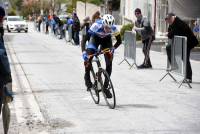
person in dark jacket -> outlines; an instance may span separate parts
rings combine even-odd
[[[10,66],[6,50],[4,44],[3,35],[4,37],[3,20],[5,16],[5,12],[4,8],[0,6],[0,114],[1,116],[1,112],[2,104],[6,102],[7,103],[13,100],[12,91],[12,79]]]
[[[176,36],[186,36],[187,38],[187,57],[186,70],[187,70],[186,74],[186,78],[190,84],[192,81],[192,70],[190,60],[190,53],[193,48],[198,44],[198,40],[197,39],[188,25],[173,13],[168,13],[166,19],[165,17],[165,21],[169,24],[168,30],[168,34],[167,35],[169,39],[173,39],[175,35]],[[171,64],[171,44],[166,47],[168,59]]]
[[[3,26],[3,20],[5,15],[5,11],[3,7],[0,6],[0,40],[3,40],[4,31]]]
[[[82,20],[85,22],[81,25],[82,34],[81,47],[82,52],[85,51],[86,47],[86,42],[88,41],[89,43],[90,37],[90,36],[88,32],[89,29],[91,25],[90,17],[88,16],[84,18],[86,19]]]
[[[75,45],[79,45],[80,43],[79,37],[80,27],[80,21],[76,13],[74,13],[72,18],[73,20],[72,31],[73,35],[72,33],[73,36],[72,37],[74,41]]]

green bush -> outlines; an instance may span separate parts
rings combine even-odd
[[[61,20],[62,24],[66,24],[67,20]]]
[[[120,31],[120,33],[123,41],[124,38],[124,35],[125,31],[131,31],[134,25],[135,24],[125,24],[127,25],[123,25]]]
[[[103,0],[86,0],[87,2],[97,5],[99,5],[103,3]],[[84,2],[86,1],[84,0],[78,0]]]
[[[89,2],[96,5],[99,5],[104,1],[100,0],[89,0]]]
[[[120,31],[120,33],[123,41],[124,38],[124,35],[125,31],[132,31],[132,27],[133,29],[134,24],[125,24],[127,25],[123,25]],[[141,40],[141,36],[138,34],[136,34],[136,39],[137,41]]]
[[[69,5],[67,9],[67,13],[72,13],[73,12],[73,8],[72,5]]]
[[[200,47],[200,38],[199,40],[199,45],[198,43],[197,47]]]
[[[16,15],[16,11],[13,9],[7,13],[9,14],[7,15],[11,16],[15,16]]]
[[[141,40],[141,36],[138,34],[136,34],[136,40],[139,41]]]

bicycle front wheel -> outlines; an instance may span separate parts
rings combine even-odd
[[[102,76],[101,74],[101,80],[100,80],[102,92],[105,99],[106,103],[107,104],[109,108],[114,109],[116,105],[116,100],[114,88],[111,80],[109,75],[108,74],[106,70],[102,69],[101,72]],[[108,98],[106,94],[106,92],[107,92],[109,91],[112,95],[112,97]]]
[[[98,86],[98,82],[96,77],[97,77],[93,69],[93,67],[90,72],[90,77],[92,77],[91,80],[93,86],[90,90],[90,93],[92,98],[95,103],[95,104],[99,104],[100,99],[99,94]]]

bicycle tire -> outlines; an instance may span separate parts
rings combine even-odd
[[[101,74],[102,74],[101,77],[100,84],[101,82],[101,87],[104,98],[106,102],[106,103],[110,109],[114,109],[116,105],[116,99],[115,94],[114,87],[111,80],[109,75],[108,74],[106,70],[102,69],[100,70]],[[107,98],[105,93],[104,84],[105,80],[103,82],[103,79],[106,79],[108,80],[108,86],[107,90],[111,90],[110,91],[112,95],[112,98]],[[103,74],[104,76],[104,78],[102,78],[102,76]]]
[[[99,93],[98,89],[99,91],[98,86],[98,82],[96,78],[96,75],[93,69],[93,67],[90,72],[90,74],[91,74],[93,79],[91,80],[93,87],[92,89],[91,87],[90,94],[92,98],[95,103],[95,104],[99,104],[100,99],[99,94]]]

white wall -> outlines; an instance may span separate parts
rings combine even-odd
[[[85,15],[85,3],[78,1],[77,2],[77,14],[81,22],[82,22],[84,18],[87,16],[89,16],[91,18],[93,14],[97,11],[100,11],[100,7],[93,4],[87,3],[86,6],[86,16]]]
[[[121,13],[123,17],[130,19],[134,21],[136,20],[134,13],[134,11],[136,8],[140,8],[142,11],[142,13],[144,16],[148,16],[151,21],[152,26],[153,25],[154,15],[154,0],[125,0],[121,1]],[[123,8],[125,5],[125,12],[123,15]]]

